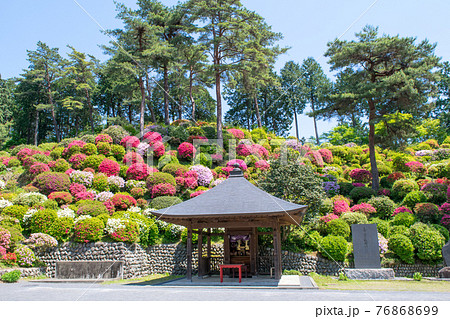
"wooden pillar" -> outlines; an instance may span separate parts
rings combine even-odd
[[[230,246],[229,231],[226,227],[225,229],[224,240],[224,264],[230,264]]]
[[[275,279],[280,279],[281,277],[282,272],[281,259],[281,245],[280,226],[277,220],[275,224],[274,222],[273,231],[273,235],[274,255],[274,261]]]
[[[206,270],[208,275],[210,274],[211,270],[211,230],[209,227],[207,230],[207,268]]]
[[[192,281],[192,228],[190,225],[187,229],[187,263],[186,272],[187,270],[186,278],[191,281]]]
[[[202,261],[203,257],[202,251],[203,245],[203,229],[198,229],[199,233],[198,234],[198,278],[202,278],[203,274],[204,274],[203,263]]]
[[[257,266],[256,267],[257,251],[257,239],[258,241],[257,228],[255,227],[253,227],[250,236],[250,270],[249,270],[251,274],[256,274],[256,270]]]

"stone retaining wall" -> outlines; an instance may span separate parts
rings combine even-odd
[[[21,272],[21,276],[22,278],[27,277],[36,277],[40,276],[45,273],[45,267],[41,268],[37,267],[32,267],[34,268],[10,268],[0,269],[0,277],[4,274],[6,273],[17,269],[18,270]]]
[[[56,277],[56,261],[124,261],[123,274],[124,279],[147,276],[151,274],[168,273],[175,275],[186,275],[186,247],[182,244],[155,245],[146,249],[137,244],[113,243],[88,243],[84,244],[74,243],[66,243],[39,256],[40,260],[47,264],[46,275],[52,278]],[[296,270],[304,274],[315,272],[319,274],[336,276],[343,267],[354,267],[350,264],[336,263],[324,258],[297,253],[283,251],[282,258],[282,268],[289,270]],[[397,277],[412,277],[415,272],[420,272],[425,276],[438,277],[438,271],[444,266],[440,265],[432,266],[419,264],[411,265],[399,264],[392,266]],[[267,274],[273,266],[272,249],[260,250],[258,272]],[[212,245],[211,251],[216,263],[222,263],[223,245]],[[198,265],[197,250],[193,250],[193,270],[195,274]],[[203,250],[206,251],[206,245]]]

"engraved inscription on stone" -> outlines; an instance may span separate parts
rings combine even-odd
[[[353,247],[354,261],[356,269],[372,269],[381,268],[379,249],[378,238],[378,234],[376,224],[355,224],[351,226],[352,230]]]

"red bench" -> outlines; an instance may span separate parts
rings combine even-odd
[[[247,266],[244,264],[221,264],[223,265],[219,265],[220,269],[220,281],[222,284],[223,280],[223,269],[225,268],[229,269],[233,269],[233,276],[234,274],[234,269],[238,269],[239,271],[239,283],[241,283],[242,275],[242,271],[245,271],[247,278]]]

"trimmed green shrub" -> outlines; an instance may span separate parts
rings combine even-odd
[[[368,205],[369,204],[376,208],[376,213],[372,215],[382,219],[389,219],[392,215],[396,207],[395,202],[390,199],[389,197],[385,196],[379,196],[377,197],[373,197],[368,201]]]
[[[15,270],[8,272],[2,275],[1,277],[2,281],[8,283],[12,283],[16,282],[20,279],[21,275],[21,272],[18,270]]]
[[[320,251],[322,255],[329,259],[336,261],[344,261],[347,255],[348,249],[348,245],[346,240],[344,237],[338,236],[328,235],[321,240],[320,245]]]
[[[120,162],[122,161],[126,151],[125,152],[125,148],[123,146],[115,144],[114,144],[112,145],[111,146],[111,150],[110,154],[112,154],[117,161]]]
[[[422,190],[428,199],[429,200],[423,200],[422,202],[428,201],[429,202],[439,205],[447,201],[447,191],[448,187],[446,184],[436,183],[430,183],[423,186]]]
[[[70,178],[67,174],[54,172],[45,172],[38,175],[34,180],[33,185],[38,188],[41,193],[48,195],[53,192],[57,192],[64,191],[68,190],[71,184]]]
[[[78,209],[77,212],[78,215],[89,215],[93,217],[95,217],[102,214],[106,214],[110,215],[106,207],[102,202],[94,201],[85,201],[85,203],[81,204]]]
[[[423,232],[430,230],[429,226],[423,223],[419,222],[417,222],[410,227],[410,238],[414,246],[416,247],[419,238]]]
[[[449,241],[449,231],[444,227],[440,225],[436,224],[432,224],[431,227],[440,232],[440,233],[444,238],[446,243],[447,242]]]
[[[163,167],[162,172],[170,174],[173,176],[182,176],[189,170],[188,167],[187,167],[183,165],[174,163],[170,163]]]
[[[78,242],[93,242],[100,241],[102,237],[104,228],[105,226],[101,220],[95,217],[88,218],[79,221],[75,224],[74,229],[74,240]]]
[[[87,157],[86,158],[83,163],[84,168],[91,168],[97,171],[99,166],[106,157],[103,155],[91,155]],[[95,145],[94,146],[95,148]]]
[[[88,156],[95,155],[97,155],[97,148],[95,144],[91,143],[88,143],[84,145],[81,150],[82,153]]]
[[[103,155],[108,156],[110,154],[111,150],[111,145],[109,143],[105,142],[99,142],[97,145],[97,149],[98,153]]]
[[[261,140],[266,140],[267,138],[267,134],[263,128],[257,128],[251,131],[252,140],[256,142],[258,142]]]
[[[154,185],[161,184],[170,184],[174,186],[176,186],[176,182],[174,177],[168,173],[156,172],[148,176],[146,184],[148,189],[150,190],[152,189]]]
[[[65,242],[69,240],[73,234],[74,222],[75,221],[71,218],[67,217],[64,217],[60,218],[55,218],[49,229],[48,234],[52,236],[59,242]]]
[[[120,228],[119,227],[116,231],[108,235],[115,241],[122,242],[126,242],[133,243],[138,241],[139,237],[139,228],[136,222],[126,219],[121,219],[121,222],[124,227]]]
[[[417,237],[414,245],[417,250],[417,257],[426,263],[436,263],[442,259],[442,251],[441,253],[442,248],[445,243],[444,238],[438,231],[432,230],[431,229],[423,232]]]
[[[174,196],[161,196],[153,199],[150,204],[150,207],[158,210],[173,206],[174,205],[181,203],[183,201],[179,198]]]
[[[108,177],[104,174],[103,173],[99,173],[94,175],[94,178],[92,183],[92,187],[99,192],[108,191],[109,189]]]
[[[61,158],[61,159],[56,160],[54,164],[51,168],[52,171],[57,172],[63,173],[70,169],[70,165],[66,160]]]
[[[38,211],[37,212],[33,214],[30,220],[30,233],[43,233],[50,234],[50,232],[52,225],[57,218],[57,214],[55,210],[49,209],[46,209]]]
[[[368,222],[366,215],[361,213],[355,212],[346,212],[348,213],[343,213],[340,218],[340,219],[344,221],[350,226],[353,224],[367,224]]]
[[[398,225],[402,225],[406,227],[409,227],[414,224],[415,220],[415,216],[407,212],[401,212],[394,216],[394,218],[391,222],[391,223],[393,226]]]
[[[54,200],[47,200],[43,202],[40,206],[41,206],[46,209],[51,209],[55,210],[58,209],[58,203]]]
[[[168,165],[174,165],[179,164],[179,161],[177,157],[169,154],[164,154],[166,155],[161,156],[158,161],[158,169],[162,169],[163,173],[164,171],[163,167],[164,168]]]
[[[24,215],[27,211],[29,208],[29,207],[21,205],[10,205],[12,206],[5,207],[2,212],[2,215],[6,215],[19,219],[20,221],[23,220]]]
[[[375,193],[372,188],[366,187],[356,187],[350,192],[349,196],[354,200],[352,201],[356,202],[356,203],[363,199],[368,199],[375,195]]]
[[[389,238],[388,245],[390,251],[391,251],[399,257],[402,261],[407,263],[410,264],[414,263],[414,248],[412,243],[410,239],[407,237],[401,234],[397,234]]]
[[[402,225],[395,225],[390,228],[389,236],[391,237],[395,235],[400,234],[405,236],[409,238],[410,234],[410,232],[408,228],[406,226]]]
[[[341,236],[347,239],[350,234],[350,228],[348,224],[343,220],[339,219],[335,219],[328,222],[325,227],[326,232],[328,235]]]
[[[352,183],[346,182],[339,182],[338,184],[340,187],[339,192],[340,194],[345,196],[349,196],[350,192],[355,188]]]
[[[419,187],[417,183],[413,180],[409,179],[401,179],[395,181],[392,187],[391,193],[393,198],[398,200],[402,200],[407,194],[413,191],[418,191]]]
[[[15,198],[11,201],[15,204],[20,205],[30,206],[29,207],[42,203],[47,200],[46,196],[36,192],[37,193],[24,193],[20,194]]]
[[[118,125],[114,125],[102,130],[101,134],[106,134],[110,136],[113,140],[114,144],[119,144],[120,142],[124,137],[129,135],[129,132],[120,126]]]
[[[401,204],[402,206],[406,206],[412,209],[414,208],[416,204],[425,202],[427,201],[427,197],[424,192],[420,191],[412,191],[406,195]]]
[[[50,157],[55,160],[56,160],[62,157],[62,154],[64,150],[64,147],[57,147],[50,152]]]
[[[388,238],[390,229],[390,224],[388,221],[380,219],[381,218],[372,218],[369,223],[372,224],[377,224],[377,228],[378,232],[384,236],[386,238]]]
[[[185,244],[187,243],[187,228],[184,228],[181,234],[181,242]],[[198,243],[198,235],[194,233],[192,235],[192,244],[195,245]]]
[[[392,164],[394,171],[406,172],[408,171],[408,167],[405,165],[407,162],[414,161],[414,158],[410,155],[400,153],[393,156],[392,163]]]
[[[320,246],[320,243],[323,237],[321,236],[319,232],[314,230],[309,232],[304,235],[304,243],[307,249],[308,248],[312,250],[317,251],[318,251]]]

